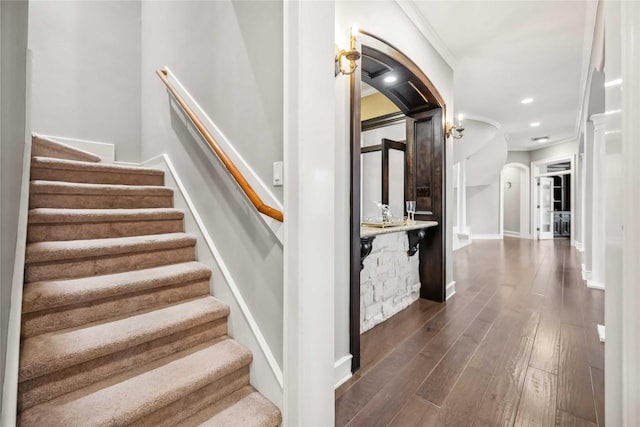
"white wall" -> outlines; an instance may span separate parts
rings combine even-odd
[[[415,62],[428,76],[448,104],[446,117],[452,117],[453,105],[453,71],[444,60],[418,30],[396,2],[391,0],[375,1],[337,1],[336,6],[336,43],[340,46],[346,46],[349,28],[354,25],[385,40],[396,47]],[[336,95],[339,102],[337,106],[336,135],[343,142],[343,149],[336,162],[336,217],[339,221],[336,237],[336,287],[336,361],[349,353],[349,196],[350,186],[349,163],[349,141],[348,78],[338,77]],[[448,225],[446,232],[446,283],[453,281],[451,225],[453,221],[453,211],[449,205],[446,214]],[[447,141],[446,163],[446,199],[451,201],[453,192],[451,184],[452,156],[451,141]]]
[[[520,163],[528,167],[530,166],[531,160],[531,152],[527,151],[508,151],[506,163]]]
[[[271,162],[282,159],[282,48],[283,10],[280,2],[143,2],[141,11],[142,29],[142,157],[146,159],[163,152],[169,155],[191,196],[224,260],[248,305],[278,363],[282,368],[283,354],[283,248],[246,200],[228,174],[205,146],[200,138],[192,134],[181,112],[173,108],[164,86],[155,74],[155,70],[167,65],[263,180],[270,182]],[[276,193],[281,198],[282,192],[280,188]]]
[[[95,2],[79,1],[32,1],[30,7],[29,46],[33,53],[33,94],[32,127],[35,132],[56,136],[115,143],[117,160],[140,161],[140,2],[106,1]]]
[[[26,52],[27,44],[28,2],[2,1],[0,5],[0,158],[0,234],[1,238],[0,253],[1,262],[0,267],[0,365],[2,381],[4,381],[4,371],[6,351],[7,329],[16,242],[16,233],[19,214],[18,210],[20,195],[20,178],[22,174],[22,165],[25,129]]]
[[[491,184],[484,186],[479,186],[467,187],[467,222],[473,236],[478,235],[500,235],[500,180],[499,176]]]
[[[534,162],[542,160],[553,159],[562,157],[566,157],[578,154],[578,147],[579,141],[574,139],[574,141],[570,141],[531,151],[530,154],[530,161]]]
[[[520,217],[521,213],[520,209],[521,187],[521,169],[510,166],[506,166],[503,171],[503,175],[504,207],[504,224],[503,222],[504,231],[508,231],[516,233],[520,233]]]

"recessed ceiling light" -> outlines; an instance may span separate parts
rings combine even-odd
[[[525,98],[521,100],[521,104],[528,104],[533,102],[535,100],[532,98]]]
[[[619,79],[611,80],[612,81],[605,82],[604,86],[607,87],[617,86],[622,84],[622,80],[620,77]]]
[[[539,122],[532,122],[531,124],[530,122],[530,127],[536,127],[540,126],[541,123]]]
[[[389,83],[395,82],[397,79],[397,77],[393,76],[389,76],[384,78],[384,82]]]
[[[544,143],[549,141],[549,137],[547,136],[542,137],[533,138],[531,139],[535,142],[541,143]]]

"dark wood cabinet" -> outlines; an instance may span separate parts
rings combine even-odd
[[[568,211],[560,211],[558,212],[554,212],[554,222],[553,220],[554,237],[570,237],[571,223],[571,213]]]

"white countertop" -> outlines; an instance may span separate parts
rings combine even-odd
[[[401,232],[405,232],[410,230],[419,229],[437,226],[439,224],[435,221],[415,221],[415,224],[408,224],[396,226],[383,227],[365,226],[361,226],[360,238],[367,237],[390,233]]]

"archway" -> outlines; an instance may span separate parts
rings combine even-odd
[[[411,59],[389,43],[365,31],[361,31],[358,39],[359,49],[362,54],[361,71],[350,75],[350,143],[351,159],[350,238],[351,244],[350,279],[350,352],[353,356],[352,372],[360,368],[360,279],[362,244],[360,235],[361,219],[361,133],[362,129],[360,105],[361,97],[360,89],[362,80],[381,92],[399,108],[406,120],[405,200],[417,200],[415,219],[437,221],[439,226],[430,228],[420,246],[420,297],[442,302],[446,294],[445,267],[445,139],[444,100],[430,80]],[[384,79],[393,73],[395,80]]]
[[[500,225],[501,235],[524,238],[531,238],[530,198],[530,168],[524,164],[518,163],[509,163],[504,165],[500,177],[500,188],[501,212]]]

